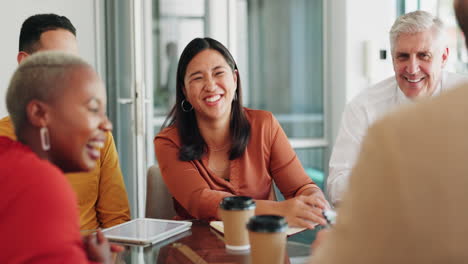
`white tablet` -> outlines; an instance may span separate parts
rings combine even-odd
[[[184,221],[177,221],[157,219],[147,218],[139,218],[103,230],[104,235],[111,241],[123,243],[140,244],[153,244],[190,229],[192,223]]]

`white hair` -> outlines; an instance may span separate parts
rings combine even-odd
[[[6,103],[8,111],[14,125],[16,132],[20,131],[26,122],[28,122],[26,111],[27,104],[32,100],[36,99],[41,101],[48,102],[55,99],[56,96],[67,87],[65,80],[66,76],[72,69],[81,68],[88,68],[92,69],[92,66],[82,59],[72,54],[56,51],[45,51],[35,53],[21,62],[11,78],[7,92],[6,99]]]
[[[403,15],[397,18],[392,27],[390,31],[390,42],[392,54],[395,47],[395,43],[398,37],[402,34],[413,34],[427,31],[432,29],[435,34],[435,38],[439,41],[444,40],[445,28],[444,23],[437,17],[426,11],[419,10],[417,11],[411,12]]]

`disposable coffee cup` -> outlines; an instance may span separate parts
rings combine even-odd
[[[287,236],[286,237],[287,223],[284,217],[275,215],[260,215],[250,218],[247,226],[251,248],[251,263],[258,264],[283,264],[285,259]]]
[[[249,250],[250,246],[249,243],[248,232],[246,228],[246,225],[249,220],[254,214],[256,205],[254,200],[250,197],[244,196],[231,196],[223,199],[220,204],[220,214],[224,227],[224,233],[226,248],[233,251],[242,251]]]

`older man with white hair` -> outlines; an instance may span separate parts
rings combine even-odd
[[[349,188],[338,211],[336,225],[327,232],[320,232],[316,241],[311,264],[322,264],[344,263],[351,264],[369,264],[460,263],[468,263],[468,196],[466,195],[468,187],[468,121],[468,105],[465,100],[468,96],[468,83],[464,83],[434,98],[427,98],[416,104],[412,104],[386,116],[371,126],[364,140],[358,161],[353,169]],[[458,22],[465,35],[468,36],[468,0],[454,0],[454,7]],[[468,46],[468,39],[464,40]]]
[[[420,98],[440,95],[455,85],[468,80],[468,76],[443,71],[449,55],[449,51],[446,41],[444,24],[440,19],[425,11],[416,11],[401,16],[395,21],[390,31],[390,37],[391,51],[395,75],[376,84],[364,90],[347,105],[343,114],[341,125],[330,160],[327,187],[329,197],[334,205],[339,203],[345,190],[347,189],[349,176],[358,156],[361,144],[369,126],[386,114],[396,109],[401,105],[414,101]]]

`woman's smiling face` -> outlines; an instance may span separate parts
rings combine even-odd
[[[188,64],[184,78],[184,93],[187,101],[193,106],[197,119],[214,120],[229,120],[231,112],[232,103],[237,89],[237,74],[228,64],[223,56],[217,51],[213,49],[206,49],[197,54]]]
[[[54,101],[48,104],[48,122],[47,126],[49,130],[51,146],[50,152],[51,156],[51,161],[58,166],[65,172],[82,171],[87,171],[92,169],[96,166],[96,162],[100,157],[100,150],[104,145],[106,138],[106,132],[111,130],[112,126],[105,113],[106,105],[106,92],[101,80],[93,70],[88,68],[80,67],[70,71],[62,84],[66,86]]]

